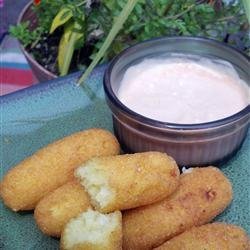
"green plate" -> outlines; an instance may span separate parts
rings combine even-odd
[[[112,121],[111,114],[105,102],[102,81],[105,66],[99,66],[92,74],[84,87],[77,87],[75,84],[78,74],[74,74],[69,76],[45,83],[40,84],[32,87],[0,98],[1,106],[1,178],[13,166],[42,147],[55,140],[63,137],[77,131],[93,127],[105,128],[112,131]],[[35,223],[32,212],[13,213],[0,202],[1,209],[0,220],[0,249],[9,250],[50,250],[59,248],[59,240],[46,236],[40,232]],[[250,136],[249,133],[241,149],[231,160],[221,167],[222,170],[231,181],[233,185],[234,195],[234,199],[231,205],[216,220],[240,225],[250,233],[250,225],[249,221],[250,207],[250,190],[249,186],[250,174]]]

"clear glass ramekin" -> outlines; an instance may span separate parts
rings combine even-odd
[[[163,122],[151,119],[141,115],[128,108],[118,100],[117,95],[121,80],[127,68],[144,58],[153,57],[168,53],[177,53],[198,55],[220,59],[228,61],[235,67],[241,78],[250,84],[250,58],[233,48],[220,42],[209,39],[197,37],[164,37],[146,41],[133,46],[120,53],[110,64],[105,72],[104,81],[104,89],[107,102],[112,112],[114,131],[124,151],[129,152],[158,151],[165,152],[174,158],[180,166],[202,166],[214,164],[219,164],[230,158],[241,146],[247,134],[250,118],[250,105],[239,112],[233,115],[220,120],[198,124],[178,124]]]

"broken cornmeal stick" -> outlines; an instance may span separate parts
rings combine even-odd
[[[82,213],[78,216],[70,220],[65,227],[62,234],[60,244],[60,249],[63,250],[89,249],[94,250],[122,250],[122,215],[120,211],[118,211],[108,214],[102,214],[96,211],[90,209],[86,212]]]
[[[165,153],[153,152],[147,152],[145,153],[141,153],[95,158],[88,161],[75,171],[75,175],[80,181],[89,195],[92,204],[99,212],[111,212],[117,210],[121,210],[133,208],[153,203],[161,200],[168,196],[175,191],[179,184],[179,170],[175,161]]]
[[[77,182],[77,180],[72,180],[53,191],[48,194],[40,200],[36,207],[34,211],[34,216],[37,224],[41,231],[49,236],[60,237],[62,231],[66,223],[72,218],[76,216],[90,208],[91,206],[88,195],[80,183]]]

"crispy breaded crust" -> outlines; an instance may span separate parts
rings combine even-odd
[[[119,153],[119,145],[115,137],[110,132],[100,129],[91,129],[73,134],[55,142],[41,149],[20,163],[8,172],[3,179],[0,185],[0,194],[6,206],[10,207],[13,211],[26,210],[30,210],[34,208],[38,201],[48,193],[67,182],[73,178],[73,172],[75,168],[87,160],[95,156],[115,155]]]
[[[195,227],[171,239],[159,247],[154,249],[161,250],[205,250],[203,249],[210,250],[218,249],[221,250],[249,250],[249,240],[247,235],[245,231],[241,228],[237,226],[228,224],[220,223],[213,223],[197,227]]]
[[[56,237],[60,237],[63,228],[68,221],[72,218],[91,207],[90,203],[89,198],[82,185],[75,180],[74,180],[67,183],[55,190],[48,194],[40,200],[35,209],[34,214],[35,219],[38,226],[42,232],[48,235]]]
[[[163,199],[175,191],[179,183],[179,170],[175,161],[165,153],[153,152],[147,152],[145,153],[140,153],[96,158],[89,161],[81,167],[76,170],[76,175],[84,186],[90,196],[92,204],[98,211],[105,212],[111,212],[117,210],[123,210],[150,204]],[[97,197],[108,193],[104,199],[105,204],[99,204]],[[90,186],[95,189],[99,188],[94,195],[90,192]],[[91,178],[87,176],[91,173]],[[99,175],[99,179],[97,180],[97,175]]]
[[[220,170],[214,167],[208,167],[204,168],[194,168],[192,172],[180,175],[180,185],[176,192],[166,199],[157,203],[128,211],[123,212],[123,249],[137,250],[141,249],[145,250],[157,247],[166,241],[192,227],[204,224],[212,220],[213,218],[224,210],[232,200],[232,188],[229,181]]]
[[[60,249],[63,250],[122,250],[122,215],[120,211],[116,211],[112,213],[108,214],[101,214],[96,211],[94,213],[98,214],[107,218],[111,216],[113,217],[112,223],[113,223],[112,227],[110,232],[110,223],[105,224],[102,220],[101,224],[97,223],[98,224],[97,229],[92,229],[95,227],[92,225],[87,225],[90,226],[89,230],[82,230],[87,226],[86,219],[83,221],[83,213],[77,217],[70,220],[66,225],[62,233],[60,243]],[[95,219],[91,219],[91,224],[96,223]],[[74,222],[82,220],[82,224],[78,223],[78,225]],[[98,236],[94,235],[99,230]],[[84,224],[84,228],[80,227]],[[85,239],[81,239],[81,237],[85,237]],[[86,213],[85,214],[89,213],[89,209]],[[88,234],[88,236],[85,235]]]

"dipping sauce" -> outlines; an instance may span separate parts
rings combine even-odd
[[[249,88],[245,82],[241,79],[236,71],[231,64],[225,61],[209,59],[204,57],[177,55],[167,58],[159,58],[145,59],[141,62],[127,69],[121,82],[120,88],[118,92],[118,97],[121,102],[130,109],[137,113],[149,118],[160,121],[181,124],[192,124],[203,123],[218,120],[232,115],[244,109],[249,103]]]

